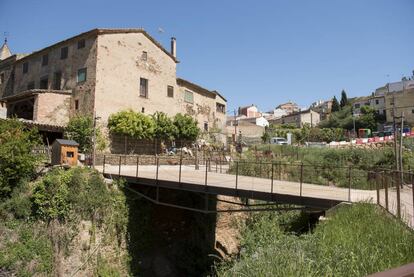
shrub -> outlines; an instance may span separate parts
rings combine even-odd
[[[132,110],[125,110],[111,115],[108,120],[108,126],[110,131],[117,134],[124,135],[132,137],[139,139],[149,139],[153,138],[155,130],[155,124],[153,119],[149,116],[136,112]]]
[[[38,158],[31,153],[33,147],[40,143],[40,138],[36,129],[26,129],[23,124],[16,119],[10,120],[0,120],[0,199],[5,198],[10,196],[12,190],[24,183],[24,180],[31,178],[34,176],[36,166],[38,163]]]
[[[154,121],[155,125],[155,129],[154,134],[157,139],[165,140],[166,141],[173,141],[177,133],[177,128],[173,123],[173,122],[165,113],[161,112],[156,112],[152,117]]]
[[[185,140],[192,141],[196,140],[200,132],[197,121],[190,116],[188,115],[183,115],[179,113],[175,115],[173,122],[177,129],[177,133],[176,138],[178,140]]]

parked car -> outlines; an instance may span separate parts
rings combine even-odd
[[[279,137],[272,137],[270,141],[271,144],[283,145],[287,145],[287,140],[285,138]]]

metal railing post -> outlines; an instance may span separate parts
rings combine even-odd
[[[388,195],[388,184],[385,180],[385,175],[386,177],[385,173],[382,177],[382,180],[383,186],[385,189],[385,202],[386,210],[389,211]]]
[[[397,171],[395,172],[397,176],[396,180],[397,182],[396,186],[397,198],[397,217],[400,218],[401,218],[401,203],[400,194],[401,178],[400,171]]]
[[[136,178],[138,178],[139,170],[139,155],[137,155],[137,162],[136,166],[137,164],[136,171]]]
[[[237,191],[238,187],[238,177],[239,163],[240,162],[236,161],[236,179],[235,188]]]
[[[118,176],[122,175],[121,174],[121,167],[122,159],[121,161],[122,157],[120,154],[119,159],[119,169]]]
[[[282,163],[283,162],[279,161],[279,168],[278,166],[279,174],[279,180],[282,181],[281,169]]]
[[[352,180],[352,168],[353,167],[349,166],[348,173],[349,182],[348,195],[348,201],[351,202],[351,196]]]
[[[302,194],[303,180],[303,163],[302,161],[300,168],[300,195],[302,198]]]
[[[104,155],[103,158],[103,172],[101,173],[105,174],[105,167],[106,159],[106,155]]]
[[[208,173],[208,169],[207,160],[206,162],[205,169],[206,167],[205,174],[205,187],[207,191],[207,183]]]
[[[156,157],[156,182],[158,186],[159,169],[159,157]]]
[[[380,205],[380,193],[378,181],[379,178],[378,177],[379,172],[376,172],[376,179],[375,177],[376,189],[377,201],[377,205]]]
[[[274,180],[274,164],[272,161],[271,170],[271,198],[273,201],[273,196]]]
[[[179,183],[181,186],[181,179],[182,165],[182,157],[180,157],[179,173]]]

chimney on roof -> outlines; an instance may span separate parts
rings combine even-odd
[[[175,59],[176,57],[176,39],[175,37],[171,37],[171,54]]]

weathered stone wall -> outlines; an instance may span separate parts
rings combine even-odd
[[[132,109],[139,112],[143,110],[145,114],[152,114],[157,111],[162,111],[172,116],[180,111],[176,82],[176,64],[174,60],[166,54],[142,33],[125,33],[123,34],[101,34],[98,38],[97,77],[95,102],[97,115],[101,117],[101,121],[106,125],[107,120],[110,115],[119,111],[127,109]],[[140,78],[148,79],[148,98],[140,97]],[[167,86],[174,86],[174,98],[167,97]],[[147,61],[143,57],[143,51],[147,52]]]
[[[393,111],[394,105],[396,108],[396,112],[395,116],[401,116],[404,112],[404,120],[406,124],[414,125],[414,115],[413,110],[414,110],[413,106],[414,100],[414,89],[407,89],[403,92],[405,93],[401,92],[390,93],[386,95],[385,100],[386,118],[387,122],[393,122]],[[395,96],[395,101],[393,100]]]
[[[194,117],[198,121],[198,125],[201,130],[204,130],[204,123],[208,123],[209,130],[214,127],[221,129],[221,130],[225,132],[226,114],[218,111],[217,112],[216,103],[219,103],[225,106],[225,111],[227,108],[227,103],[220,96],[206,95],[206,94],[189,87],[182,85],[184,86],[179,86],[179,98],[178,100],[183,110],[182,113],[190,115]],[[184,101],[185,90],[193,92],[193,96],[194,102],[190,103]]]
[[[36,98],[34,108],[34,113],[33,120],[46,124],[59,125],[65,125],[68,123],[69,115],[69,111],[71,96],[66,94],[52,93],[39,93]]]
[[[61,90],[72,90],[72,97],[70,105],[71,108],[70,113],[72,116],[75,112],[74,107],[75,100],[79,100],[79,112],[86,114],[92,114],[93,110],[93,98],[95,83],[96,47],[96,36],[82,37],[76,40],[70,40],[65,43],[60,43],[55,46],[46,49],[18,60],[15,64],[15,78],[13,94],[27,90],[29,83],[34,82],[35,88],[40,88],[40,79],[48,77],[48,89],[53,89],[54,77],[54,72],[61,72]],[[85,82],[77,83],[77,73],[80,68],[87,68],[87,78]],[[61,48],[68,46],[68,58],[61,60]],[[48,64],[42,67],[42,56],[48,53]],[[85,47],[78,49],[78,40],[85,39]],[[29,62],[28,72],[23,74],[23,63]]]

